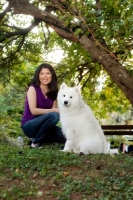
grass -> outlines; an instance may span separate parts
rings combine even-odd
[[[43,149],[30,149],[26,143],[23,149],[4,143],[0,145],[0,199],[3,200],[73,200],[120,200],[124,199],[133,200],[133,158],[132,154],[103,155],[78,155],[71,153],[65,153],[60,151],[62,144],[55,144],[45,145]]]

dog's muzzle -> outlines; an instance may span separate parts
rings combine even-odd
[[[68,101],[64,101],[64,104],[67,108],[69,106],[69,102]]]
[[[67,105],[68,103],[68,101],[64,101],[64,104]]]

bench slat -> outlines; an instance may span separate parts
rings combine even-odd
[[[112,131],[114,130],[110,131],[112,130],[106,131],[103,130],[104,134],[107,135],[133,135],[133,131]]]
[[[133,125],[101,125],[101,127],[105,135],[133,135]]]
[[[122,130],[126,129],[130,130],[133,129],[133,125],[101,125],[102,129],[105,130],[121,130],[122,128]]]

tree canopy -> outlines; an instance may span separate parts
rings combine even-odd
[[[53,63],[57,73],[59,82],[66,81],[70,85],[80,84],[84,96],[87,100],[91,99],[90,103],[92,107],[98,105],[97,110],[104,106],[104,111],[118,110],[130,108],[129,103],[133,104],[133,71],[132,62],[133,53],[132,49],[133,45],[133,20],[132,13],[133,5],[131,0],[111,0],[113,1],[105,0],[84,0],[86,1],[78,0],[57,0],[45,1],[40,0],[36,1],[32,0],[1,0],[0,7],[1,12],[0,16],[0,76],[1,82],[5,85],[9,83],[13,84],[15,83],[18,90],[22,92],[37,65],[42,62],[47,61],[47,54],[54,49],[58,49],[60,55],[60,48],[64,53],[59,63]],[[103,78],[104,82],[100,91],[101,78]]]

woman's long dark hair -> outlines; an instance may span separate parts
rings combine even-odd
[[[50,83],[48,84],[49,92],[48,91],[46,95],[51,99],[54,100],[57,98],[58,88],[57,81],[57,77],[53,67],[49,64],[45,63],[44,63],[40,65],[39,66],[36,70],[32,79],[28,85],[28,86],[32,85],[38,87],[39,87],[40,83],[39,78],[40,70],[41,72],[42,68],[48,68],[50,71],[52,75],[52,78]]]

